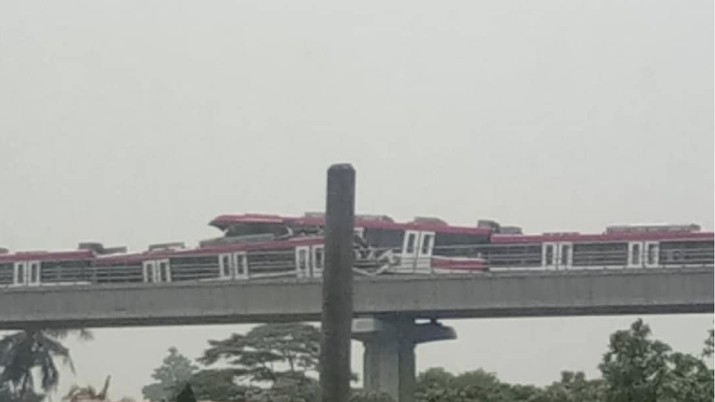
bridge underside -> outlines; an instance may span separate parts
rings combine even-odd
[[[109,320],[97,318],[53,320],[49,319],[35,320],[30,319],[6,320],[0,321],[0,330],[9,330],[35,327],[46,328],[104,328],[170,326],[250,324],[274,322],[320,322],[320,316],[315,314],[293,315],[270,314],[247,317],[243,316],[227,315],[223,316],[215,315],[207,317],[142,317],[120,318]],[[406,316],[416,318],[463,319],[536,317],[556,317],[642,315],[706,314],[713,314],[714,304],[694,304],[686,306],[679,305],[637,306],[617,307],[569,308],[511,309],[465,312],[460,314],[451,312],[437,312],[427,317],[421,312],[405,312]],[[363,318],[372,317],[390,320],[397,315],[385,313],[386,314],[356,314],[356,318]]]

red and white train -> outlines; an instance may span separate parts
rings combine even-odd
[[[435,218],[418,218],[408,223],[399,223],[386,216],[358,215],[355,220],[355,272],[365,275],[464,273],[478,272],[607,269],[714,267],[713,232],[702,232],[697,225],[639,225],[610,227],[598,234],[562,233],[524,235],[519,228],[501,226],[493,221],[480,221],[475,227],[453,226]],[[324,216],[318,213],[308,213],[301,217],[287,217],[254,214],[218,216],[210,224],[223,232],[221,237],[201,241],[198,247],[188,248],[180,243],[154,245],[144,252],[129,253],[123,248],[106,248],[96,243],[82,243],[79,250],[56,252],[26,252],[10,253],[0,248],[0,286],[25,286],[108,283],[240,280],[286,277],[311,278],[321,277],[325,264],[323,236]]]

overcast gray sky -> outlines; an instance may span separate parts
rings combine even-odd
[[[151,243],[179,240],[190,242],[217,234],[205,224],[218,213],[263,212],[289,214],[324,208],[325,170],[333,162],[352,162],[358,171],[358,210],[408,219],[416,215],[435,215],[453,223],[474,224],[478,218],[491,218],[535,232],[558,230],[599,231],[608,224],[642,222],[692,222],[713,228],[713,1],[549,0],[466,1],[374,0],[347,3],[324,0],[145,1],[73,0],[58,2],[29,0],[0,2],[0,226],[0,246],[16,249],[74,248],[79,241],[93,240],[137,249]],[[509,380],[542,383],[557,378],[560,368],[593,370],[611,331],[629,324],[631,318],[601,318],[459,321],[460,340],[419,347],[419,366],[442,365],[455,371],[483,367]],[[114,395],[136,395],[170,344],[196,356],[208,337],[226,336],[233,327],[100,331],[95,342],[73,347],[80,381],[101,382],[105,374],[114,374]],[[695,352],[712,322],[711,316],[649,317],[666,340]],[[62,390],[76,380],[65,375]]]

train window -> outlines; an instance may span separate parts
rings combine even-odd
[[[148,267],[145,267],[146,278],[146,282],[150,283],[154,282],[154,271],[151,266],[146,266]]]
[[[307,269],[307,250],[305,249],[300,249],[298,252],[298,264],[299,270],[304,271]]]
[[[432,246],[433,235],[424,235],[422,239],[422,243],[421,254],[426,255],[426,254],[430,254]]]
[[[401,230],[371,229],[363,229],[363,239],[371,246],[381,248],[402,248],[403,246],[405,232]]]
[[[40,279],[40,264],[37,262],[32,262],[28,264],[29,266],[30,279],[29,282],[31,284],[35,284],[39,283]]]
[[[16,284],[20,284],[25,282],[25,263],[16,263],[16,273],[15,282]]]
[[[323,247],[316,247],[314,253],[315,251],[314,264],[315,268],[322,269],[324,264],[324,251]]]
[[[220,262],[221,276],[226,277],[230,277],[231,275],[231,263],[230,255],[222,255],[220,258]]]
[[[554,257],[554,246],[552,245],[548,245],[546,246],[545,265],[553,265]]]
[[[168,262],[164,261],[160,261],[158,265],[159,265],[158,280],[160,282],[169,282],[171,281]]]
[[[647,253],[647,263],[648,265],[652,265],[656,264],[657,252],[657,245],[655,244],[648,244]]]
[[[570,245],[562,245],[561,248],[561,265],[568,265],[569,263]]]
[[[639,244],[635,243],[637,244],[632,244],[631,249],[631,264],[636,265],[640,264],[641,249]]]
[[[409,254],[414,253],[416,236],[414,233],[410,233],[408,236],[406,251]]]
[[[246,256],[243,254],[237,254],[236,257],[237,269],[238,275],[244,275],[246,271]]]

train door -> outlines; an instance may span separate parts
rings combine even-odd
[[[648,241],[644,243],[644,257],[643,257],[646,267],[650,268],[659,267],[659,242],[655,241]]]
[[[170,263],[168,259],[164,259],[160,260],[143,261],[143,276],[144,282],[149,283],[154,283],[171,282],[171,274]]]
[[[310,276],[310,260],[309,256],[310,252],[310,246],[298,246],[295,251],[296,255],[296,273],[298,278],[305,278]]]
[[[431,271],[431,259],[433,251],[435,240],[435,232],[424,232],[420,232],[419,247],[417,251],[417,262],[416,267],[418,271]]]
[[[419,243],[420,231],[407,230],[404,237],[401,258],[401,268],[404,270],[415,270],[417,261],[418,241]]]
[[[39,286],[40,282],[41,273],[40,271],[41,265],[39,261],[32,261],[27,263],[27,273],[26,271],[27,279],[27,284],[30,286]]]
[[[156,271],[154,277],[160,282],[171,282],[171,276],[170,263],[168,259],[163,259],[165,260],[160,260],[155,262]]]
[[[156,262],[154,261],[144,261],[143,264],[143,276],[144,282],[149,283],[153,283],[157,282],[156,277],[155,279],[156,267]]]
[[[220,279],[229,280],[227,279],[232,279],[233,275],[233,255],[225,253],[227,254],[219,254],[218,259],[219,257],[219,275]]]
[[[404,237],[402,250],[401,263],[401,269],[408,271],[430,271],[431,267],[431,260],[434,244],[435,232],[426,232],[411,230],[407,230]]]
[[[20,286],[26,284],[26,268],[27,264],[24,262],[15,262],[13,268],[13,285]]]
[[[16,286],[40,286],[40,261],[23,261],[21,262],[17,262],[13,265],[12,280],[12,284]]]
[[[235,278],[243,280],[248,279],[248,266],[247,253],[245,252],[234,253],[234,258],[233,260],[234,264],[234,268],[233,273]]]
[[[558,247],[557,243],[547,242],[542,244],[542,267],[546,270],[556,270],[558,266]]]
[[[558,268],[561,270],[567,270],[571,268],[573,261],[573,244],[570,242],[560,242],[559,245],[559,250],[558,255],[559,259]]]
[[[15,262],[13,268],[13,285],[20,286],[39,286],[41,277],[41,266],[39,261],[30,261],[28,262]]]
[[[628,247],[627,268],[643,268],[643,242],[629,242]]]
[[[317,245],[312,247],[311,265],[312,271],[312,277],[321,277],[322,275],[325,264],[325,260],[324,245]]]

